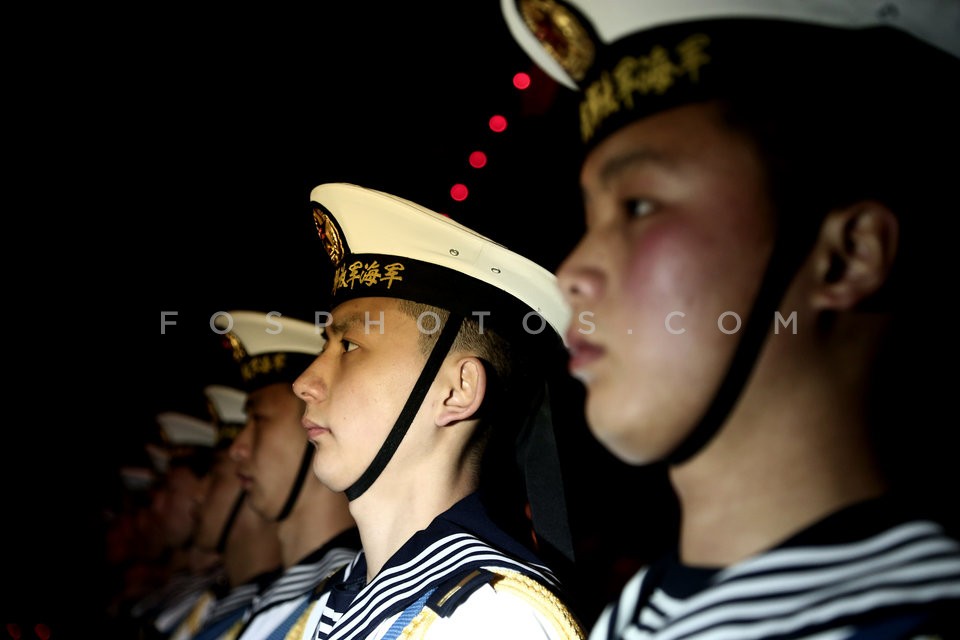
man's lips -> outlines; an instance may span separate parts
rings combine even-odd
[[[606,350],[602,347],[584,340],[578,333],[573,336],[568,335],[567,345],[570,356],[568,363],[568,368],[572,375],[585,368],[603,356]]]
[[[249,490],[253,483],[253,477],[242,473],[237,473],[238,478],[240,479],[240,483],[243,490]]]
[[[301,422],[303,427],[307,432],[309,440],[313,440],[330,431],[329,429],[318,424],[310,420],[303,418]]]

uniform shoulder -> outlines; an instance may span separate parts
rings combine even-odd
[[[474,637],[478,633],[487,633],[491,624],[495,624],[504,638],[522,638],[540,637],[552,640],[583,640],[585,634],[581,624],[556,592],[547,585],[523,573],[499,567],[475,570],[455,583],[442,585],[435,591],[426,606],[410,623],[401,637],[411,639],[458,637]]]

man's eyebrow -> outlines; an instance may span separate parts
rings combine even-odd
[[[602,165],[599,172],[600,181],[605,184],[611,181],[619,173],[632,166],[647,164],[652,164],[667,168],[675,167],[676,160],[657,150],[649,148],[639,148],[612,158]]]
[[[351,328],[363,322],[363,315],[359,312],[353,312],[343,317],[333,321],[330,325],[321,331],[325,339],[329,339],[331,335],[341,335]]]

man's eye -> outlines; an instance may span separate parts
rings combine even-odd
[[[645,199],[634,199],[636,200],[631,200],[626,203],[627,209],[632,218],[640,218],[645,217],[654,212],[655,206],[651,200]]]
[[[358,345],[346,339],[343,339],[340,341],[344,352],[349,352],[353,350],[358,347]]]

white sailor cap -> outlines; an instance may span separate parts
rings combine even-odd
[[[571,315],[563,298],[555,276],[543,267],[498,243],[442,215],[400,197],[351,184],[331,183],[317,186],[311,192],[314,220],[324,248],[335,270],[330,294],[333,305],[358,297],[392,297],[432,305],[479,321],[505,335],[520,334],[548,336],[560,345]]]
[[[160,428],[161,445],[147,444],[147,452],[158,472],[165,473],[173,466],[188,466],[198,477],[206,474],[212,462],[213,449],[216,443],[216,429],[213,424],[190,415],[174,411],[169,411],[156,414],[156,420]]]
[[[156,417],[157,421],[161,428],[161,433],[164,441],[169,448],[184,447],[205,447],[212,448],[216,441],[216,431],[213,424],[183,413],[172,411],[159,413]]]
[[[915,67],[895,52],[879,63],[876,52],[899,51],[901,43],[926,44],[916,50],[936,50],[960,58],[960,2],[951,0],[590,0],[500,0],[504,18],[514,38],[538,66],[563,85],[584,93],[579,109],[581,134],[588,147],[632,118],[712,95],[710,87],[729,86],[734,73],[764,92],[775,82],[831,100],[834,85],[817,86],[817,78],[833,76],[849,80],[873,64],[891,92],[914,92],[917,82],[897,81],[898,73],[907,77]],[[802,70],[804,80],[794,77],[795,70]]]
[[[219,329],[224,330],[233,350],[233,356],[239,367],[244,388],[247,393],[277,382],[293,382],[312,362],[322,349],[325,341],[318,326],[295,318],[284,316],[276,312],[264,312],[248,310],[236,310],[217,314],[215,324]]]
[[[211,414],[214,418],[217,434],[217,447],[221,448],[230,444],[244,426],[246,422],[245,404],[248,394],[238,389],[222,385],[209,385],[204,388],[204,393],[210,406]]]
[[[222,385],[209,385],[204,388],[205,395],[213,407],[213,413],[219,422],[230,424],[244,424],[246,420],[245,406],[247,394],[239,389]]]

